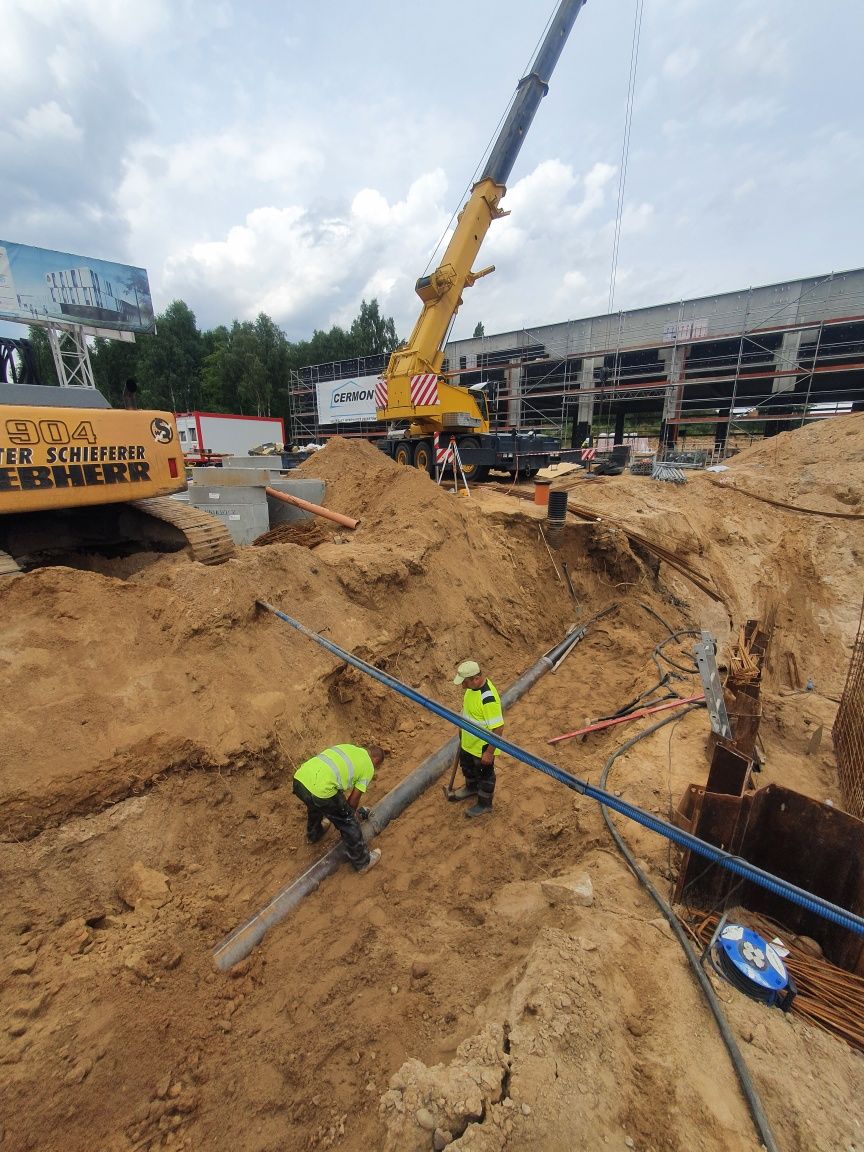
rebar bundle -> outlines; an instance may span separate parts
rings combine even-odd
[[[837,756],[838,770],[846,811],[864,820],[864,604],[863,602],[858,632],[846,682],[833,728],[833,737]]]

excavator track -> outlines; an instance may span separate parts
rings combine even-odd
[[[165,497],[141,500],[132,502],[132,506],[152,517],[170,524],[182,532],[191,547],[194,559],[202,564],[219,564],[235,556],[235,544],[227,528],[216,518],[190,505]]]

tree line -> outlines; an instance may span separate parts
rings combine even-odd
[[[157,332],[152,335],[137,335],[135,343],[97,338],[91,348],[90,355],[96,386],[114,406],[121,407],[125,382],[132,377],[137,382],[139,407],[183,412],[196,410],[263,416],[282,416],[289,423],[291,374],[308,365],[390,353],[399,345],[393,319],[382,317],[377,299],[362,301],[360,311],[347,330],[335,325],[328,331],[315,330],[310,340],[290,342],[275,322],[262,311],[254,321],[238,321],[200,332],[194,313],[183,300],[175,300],[157,318]],[[57,377],[47,336],[43,328],[30,327],[29,336],[42,384],[57,384]]]

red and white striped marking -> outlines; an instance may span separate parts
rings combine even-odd
[[[435,462],[437,467],[444,467],[453,459],[453,440],[451,437],[446,447],[441,447],[440,437],[437,432],[433,438],[433,445],[435,456]]]
[[[433,405],[438,404],[439,400],[437,384],[437,377],[434,373],[412,376],[410,384],[410,392],[411,402],[415,407]]]
[[[596,448],[591,447],[581,449],[581,460],[588,461],[595,459],[596,455]]]
[[[375,389],[375,407],[379,410],[387,408],[388,400],[388,383],[381,377],[379,377]]]

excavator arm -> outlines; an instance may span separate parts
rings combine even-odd
[[[548,81],[574,23],[586,0],[561,0],[531,69],[521,81],[481,178],[473,187],[439,266],[433,273],[418,280],[415,289],[424,305],[407,344],[392,353],[377,393],[376,416],[380,421],[409,420],[411,434],[430,434],[444,429],[488,431],[488,419],[468,390],[440,379],[444,344],[452,321],[462,302],[463,291],[494,270],[494,265],[472,272],[472,267],[493,220],[507,214],[499,206],[506,191],[506,183],[540,102],[548,90]]]

